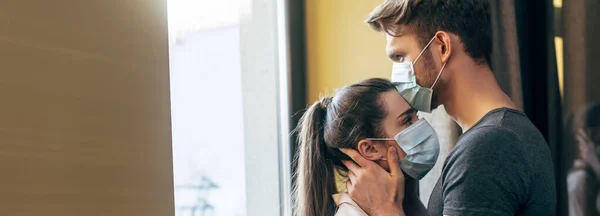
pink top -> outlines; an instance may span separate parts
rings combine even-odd
[[[335,216],[368,216],[365,211],[361,209],[350,197],[347,193],[339,193],[337,194],[333,194],[332,196],[338,208],[336,212]]]

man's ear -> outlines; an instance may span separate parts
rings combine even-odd
[[[375,141],[364,139],[360,141],[359,142],[357,148],[359,153],[365,158],[369,160],[374,161],[379,160],[385,157],[386,152],[382,152],[381,150],[381,146],[382,144]]]
[[[451,35],[444,31],[437,31],[435,35],[435,41],[434,39],[435,44],[437,44],[435,51],[437,56],[440,56],[441,62],[442,65],[446,63],[450,57],[452,50]]]

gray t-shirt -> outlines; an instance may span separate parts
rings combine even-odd
[[[523,112],[506,108],[499,108],[491,111],[487,114],[469,130],[461,136],[455,147],[444,162],[441,176],[434,188],[428,204],[428,212],[430,216],[451,215],[501,215],[546,216],[555,215],[556,193],[552,158],[545,139]]]

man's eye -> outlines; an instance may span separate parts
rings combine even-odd
[[[401,55],[396,55],[395,58],[396,61],[399,62],[404,62],[405,58],[405,56]]]

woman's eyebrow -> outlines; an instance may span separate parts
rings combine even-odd
[[[397,117],[397,119],[404,116],[411,114],[416,111],[414,108],[410,108],[406,110]]]

